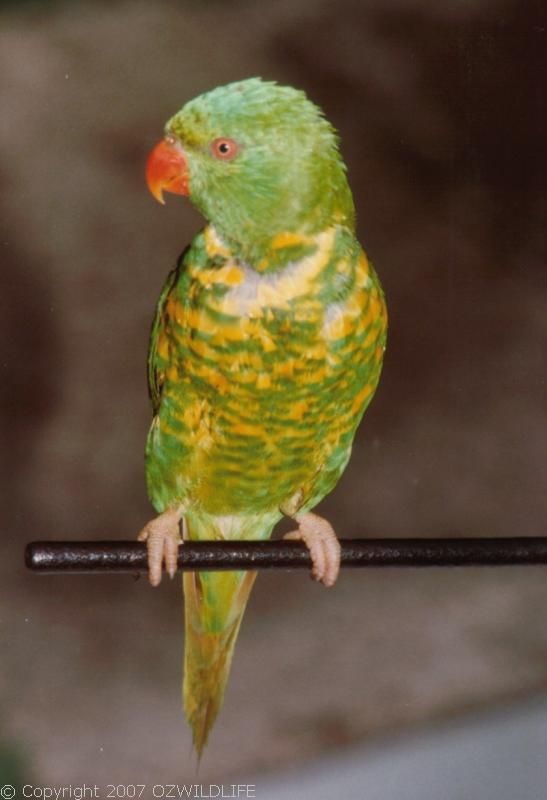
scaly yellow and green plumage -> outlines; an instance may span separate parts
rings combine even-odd
[[[195,238],[169,277],[159,301],[150,345],[149,382],[154,414],[146,449],[147,481],[151,501],[158,512],[180,507],[189,539],[266,539],[283,514],[294,516],[310,510],[334,488],[348,461],[356,428],[378,384],[386,338],[386,310],[378,278],[355,237],[353,204],[333,128],[303,93],[255,78],[215,90],[189,103],[166,126],[171,148],[182,148],[186,172],[184,190],[210,222]],[[221,705],[236,637],[255,573],[185,573],[184,588],[186,618],[184,704],[199,754]],[[233,147],[228,160],[218,147],[219,137]]]

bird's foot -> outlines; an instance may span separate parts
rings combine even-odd
[[[148,555],[148,573],[150,584],[156,587],[161,581],[163,563],[167,572],[172,579],[176,573],[178,562],[178,549],[183,540],[180,531],[180,522],[182,515],[180,509],[168,509],[146,524],[138,536],[138,540],[146,542]]]
[[[333,586],[337,579],[340,567],[341,549],[340,544],[334,530],[328,521],[312,513],[308,512],[299,517],[295,518],[298,523],[298,529],[285,534],[284,539],[295,540],[302,540],[308,548],[312,562],[312,577],[317,581],[321,582],[328,587]]]

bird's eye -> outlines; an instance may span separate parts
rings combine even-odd
[[[221,160],[232,160],[237,155],[239,148],[236,142],[229,138],[222,137],[214,140],[211,144],[211,151],[214,157]]]

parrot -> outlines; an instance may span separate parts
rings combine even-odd
[[[387,317],[384,294],[376,273],[356,237],[354,204],[335,128],[303,91],[255,76],[220,86],[190,100],[166,123],[163,136],[150,152],[146,164],[146,181],[151,194],[162,204],[164,191],[188,198],[207,223],[182,254],[161,291],[152,327],[148,359],[148,380],[153,416],[146,442],[145,456],[147,492],[157,516],[146,524],[137,538],[146,544],[149,582],[157,587],[164,571],[174,578],[179,548],[185,541],[267,540],[282,517],[293,520],[296,528],[284,538],[303,541],[309,552],[314,580],[331,587],[339,574],[341,547],[331,524],[311,510],[334,488],[348,463],[357,427],[378,385],[386,343]],[[185,630],[183,704],[199,761],[222,704],[236,640],[257,571],[185,572],[183,576]]]

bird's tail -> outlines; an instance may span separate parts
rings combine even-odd
[[[226,685],[229,674],[233,652],[243,615],[257,572],[238,571],[234,572],[189,572],[184,574],[183,581],[185,608],[185,644],[183,698],[185,714],[193,732],[193,740],[199,759],[207,742],[207,738],[222,705]],[[189,539],[221,538],[223,532],[210,519],[205,527],[200,520],[189,521]],[[267,538],[274,522],[261,526],[259,534],[251,537],[248,525],[238,531],[237,538]]]

